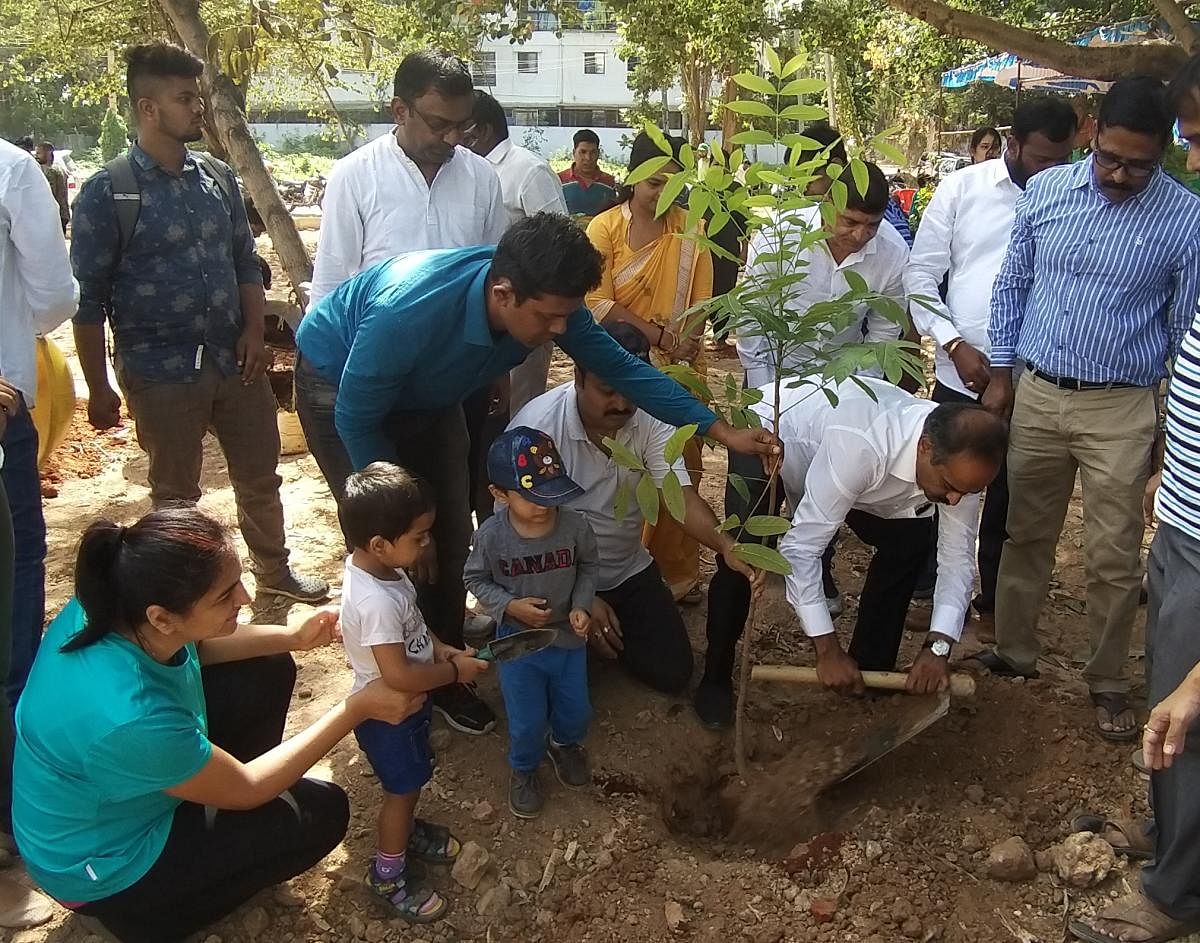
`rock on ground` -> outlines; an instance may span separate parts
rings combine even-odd
[[[1029,880],[1036,876],[1037,870],[1033,854],[1024,839],[1018,836],[1014,836],[993,846],[990,850],[986,865],[987,875],[995,880],[1010,882],[1019,882]]]
[[[467,889],[474,890],[479,884],[490,863],[491,857],[489,853],[476,842],[469,841],[461,849],[452,869],[452,876],[455,881]]]
[[[1051,848],[1051,854],[1057,874],[1064,883],[1077,888],[1086,888],[1103,881],[1117,864],[1115,853],[1109,842],[1089,832],[1080,832],[1069,835],[1063,842]]]

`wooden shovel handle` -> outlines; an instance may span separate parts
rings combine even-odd
[[[816,668],[779,665],[757,665],[752,668],[751,680],[783,682],[806,684],[819,684]],[[862,671],[862,675],[865,686],[874,689],[897,691],[905,691],[908,675],[900,672]],[[969,674],[954,672],[949,675],[951,694],[956,697],[971,697],[975,691],[975,681]]]

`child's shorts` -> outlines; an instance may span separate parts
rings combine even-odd
[[[357,742],[367,757],[385,792],[395,795],[405,795],[419,791],[432,777],[434,759],[429,736],[432,711],[432,703],[428,699],[420,712],[395,725],[376,720],[367,720],[358,725],[354,731]]]

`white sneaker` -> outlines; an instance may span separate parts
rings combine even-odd
[[[54,907],[49,898],[37,891],[28,888],[8,878],[0,878],[0,927],[15,929],[24,929],[38,926],[47,922],[53,917]]]
[[[825,598],[827,609],[831,618],[837,618],[841,616],[845,609],[843,597],[840,593],[838,595]]]

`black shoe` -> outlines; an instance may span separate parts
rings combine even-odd
[[[461,732],[472,735],[482,735],[491,731],[495,725],[496,717],[490,707],[477,696],[474,684],[454,684],[436,690],[433,694],[433,707],[451,727]]]
[[[557,777],[562,785],[571,788],[580,788],[590,785],[592,781],[590,769],[585,749],[579,744],[557,745],[551,737],[547,744],[547,752],[554,768]]]
[[[296,574],[287,569],[280,577],[269,584],[261,581],[257,583],[257,593],[276,595],[304,603],[314,603],[329,598],[329,584],[317,578]]]
[[[517,817],[525,819],[534,819],[540,815],[544,806],[544,800],[536,771],[526,772],[513,771],[510,779],[509,802],[510,811]]]
[[[702,724],[711,729],[720,729],[732,726],[734,719],[734,695],[731,683],[722,684],[702,679],[693,698],[694,708]]]
[[[1031,680],[1039,677],[1039,673],[1036,669],[1030,673],[1026,673],[1019,671],[997,654],[995,649],[983,651],[964,660],[964,662],[972,661],[976,662],[993,674],[1004,677],[1021,677]]]

